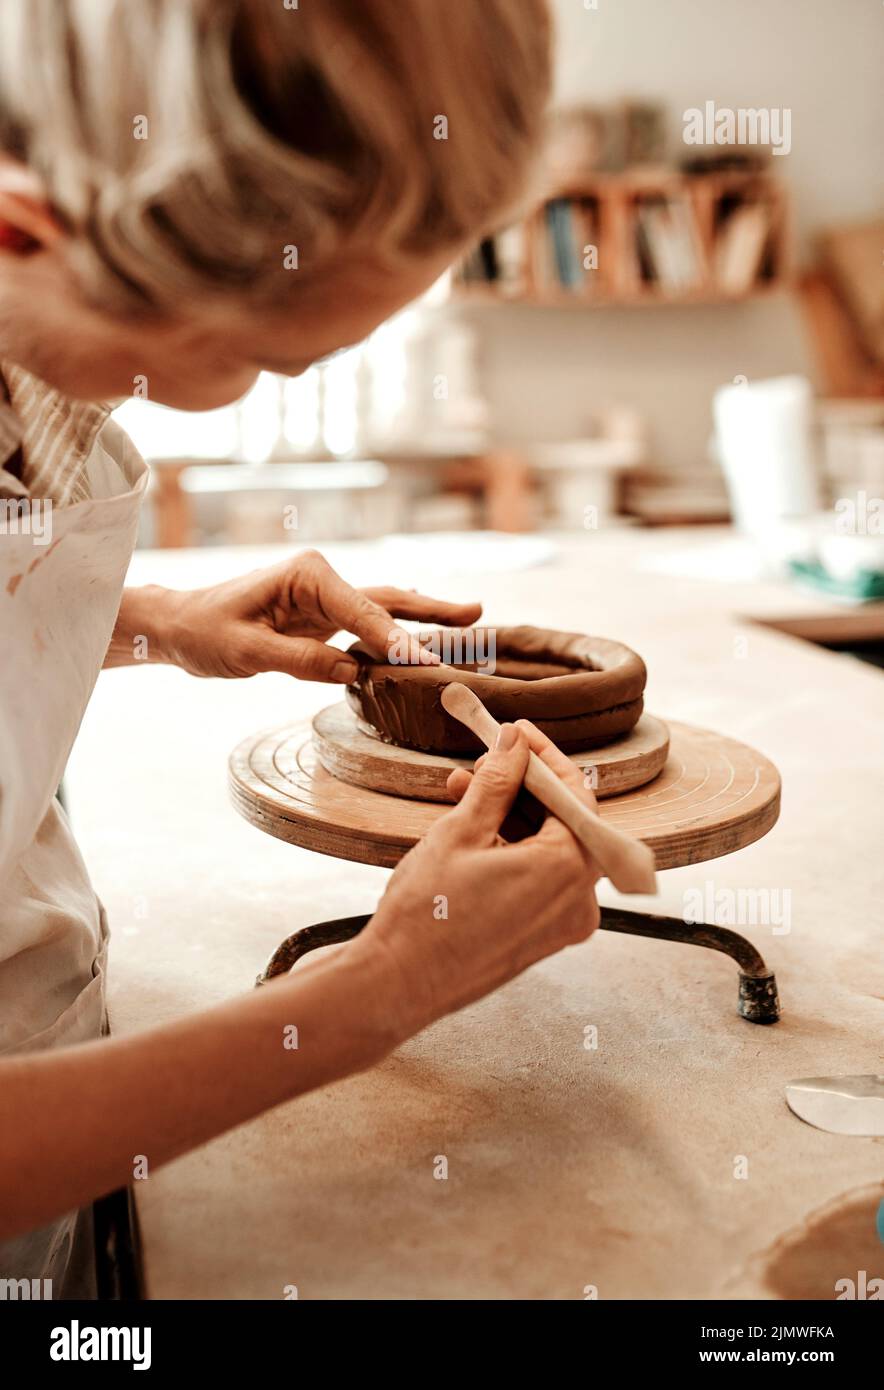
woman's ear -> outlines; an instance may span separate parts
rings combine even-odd
[[[19,162],[0,156],[0,251],[24,254],[51,247],[65,237],[65,230],[51,208],[40,178]]]

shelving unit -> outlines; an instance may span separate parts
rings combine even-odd
[[[787,284],[790,272],[788,204],[784,186],[768,173],[739,171],[687,174],[662,167],[586,176],[562,182],[525,221],[481,244],[462,264],[452,281],[452,298],[458,302],[519,304],[570,308],[733,303],[776,292]]]

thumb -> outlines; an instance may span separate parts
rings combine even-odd
[[[355,679],[359,668],[354,659],[345,652],[313,639],[287,636],[269,630],[255,634],[249,644],[248,658],[254,672],[278,671],[303,680],[345,684]]]
[[[484,758],[460,802],[446,820],[459,843],[475,846],[489,846],[495,844],[500,827],[510,810],[523,781],[528,762],[529,749],[525,734],[514,725],[502,725],[495,747]]]

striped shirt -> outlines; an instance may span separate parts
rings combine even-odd
[[[89,402],[72,401],[15,364],[3,361],[0,365],[0,498],[28,497],[41,500],[51,500],[54,506],[65,507],[84,500],[90,495],[87,480],[87,463],[98,433],[108,418],[110,407]]]

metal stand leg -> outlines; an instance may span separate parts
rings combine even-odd
[[[287,973],[300,958],[311,950],[347,941],[358,935],[371,919],[372,914],[361,916],[338,919],[311,925],[296,932],[284,940],[274,953],[264,971],[256,978],[256,986],[260,986],[276,976]]]
[[[600,926],[606,930],[678,942],[724,952],[735,960],[739,968],[739,990],[738,1013],[745,1019],[756,1024],[771,1024],[780,1018],[780,1009],[775,976],[754,946],[742,936],[728,929],[702,924],[688,924],[677,918],[655,916],[618,909],[602,908]],[[358,935],[371,919],[370,914],[319,923],[302,929],[290,936],[277,948],[263,973],[257,977],[256,985],[261,985],[278,975],[286,973],[304,955],[314,949],[347,941]]]
[[[768,969],[762,956],[746,938],[729,929],[703,924],[688,924],[677,918],[657,916],[603,907],[601,911],[601,927],[607,930],[679,942],[723,952],[733,958],[739,966],[739,989],[738,1014],[752,1023],[769,1024],[779,1020],[780,1010],[775,974]]]

